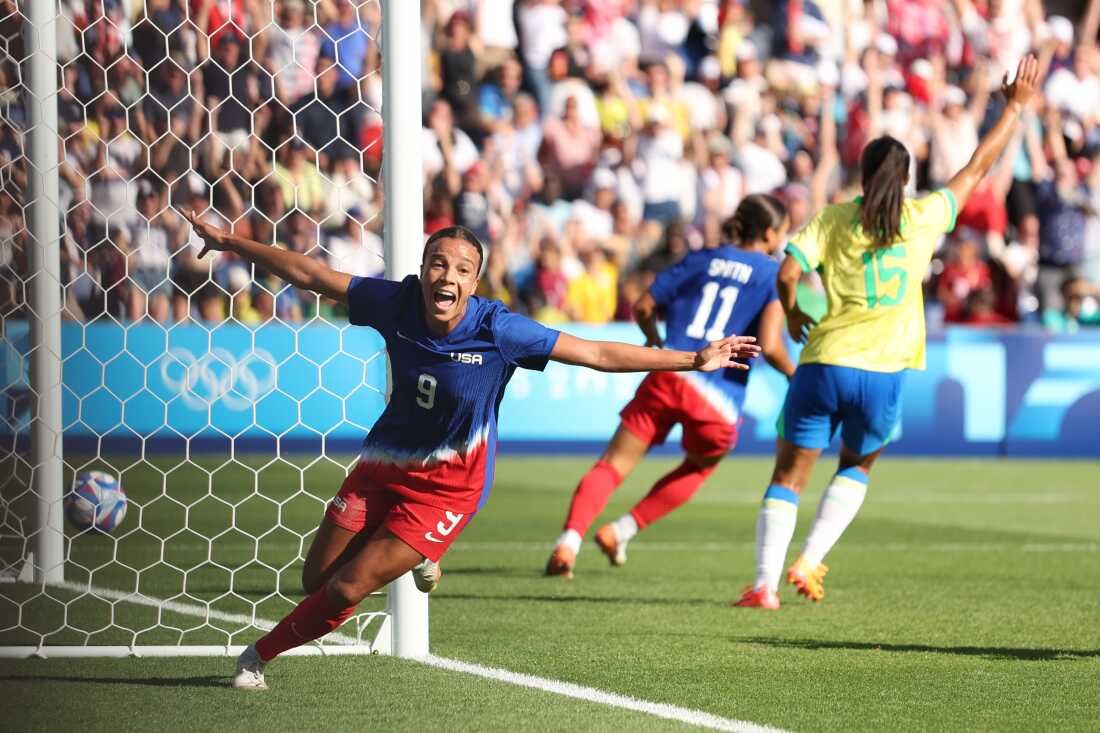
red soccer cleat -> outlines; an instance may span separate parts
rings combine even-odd
[[[757,588],[747,587],[738,601],[733,604],[734,607],[749,608],[755,608],[769,610],[778,610],[780,607],[780,601],[776,592],[772,591],[766,587]]]
[[[545,576],[563,576],[567,579],[572,579],[576,556],[574,552],[564,545],[557,545],[554,549],[547,563],[544,573]]]

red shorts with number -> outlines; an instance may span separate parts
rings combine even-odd
[[[336,525],[353,532],[373,532],[383,526],[422,555],[433,561],[438,561],[472,518],[473,514],[460,514],[420,502],[389,489],[379,487],[369,479],[369,470],[360,463],[348,476],[329,505],[325,516]]]
[[[687,379],[673,373],[653,372],[648,375],[639,386],[634,398],[623,409],[620,414],[623,426],[640,439],[651,445],[664,443],[672,427],[678,423],[682,425],[683,431],[681,443],[686,452],[704,456],[720,455],[732,449],[737,441],[739,420],[734,425],[700,394]]]

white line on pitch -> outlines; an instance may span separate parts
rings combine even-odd
[[[219,611],[209,606],[184,603],[148,596],[139,592],[126,592],[70,581],[63,581],[48,584],[55,587],[100,598],[154,608],[168,612],[203,618],[207,620],[218,620],[267,631],[275,627],[276,622],[252,616]],[[352,636],[338,633],[331,633],[324,638],[333,643],[350,645],[360,642]]]
[[[1100,552],[1100,543],[1080,542],[1050,543],[899,543],[849,542],[841,546],[846,549],[872,549],[878,551],[888,551],[964,552],[968,551],[981,552],[1076,552],[1093,553]],[[713,552],[754,548],[753,542],[666,542],[637,540],[631,542],[631,551],[676,552]],[[552,542],[482,541],[459,541],[453,547],[460,550],[479,550],[550,551],[553,546]]]
[[[1067,541],[1060,543],[1022,543],[1002,542],[950,543],[844,542],[842,548],[906,552],[916,551],[937,552],[957,552],[964,551],[987,552],[1072,552],[1095,553],[1100,552],[1100,543]],[[639,539],[632,541],[631,548],[635,551],[670,552],[707,552],[749,549],[754,548],[754,542],[670,542]],[[553,549],[552,541],[540,542],[459,540],[452,547],[461,550],[507,550],[548,552]],[[208,543],[186,543],[172,542],[172,551],[208,551]],[[238,542],[226,543],[215,541],[215,551],[256,547],[254,542]],[[264,543],[265,547],[296,546],[297,542],[272,542]]]
[[[580,700],[642,713],[703,728],[741,733],[782,733],[781,729],[739,720],[725,718],[702,711],[661,703],[652,702],[567,682],[538,677],[446,658],[430,656],[413,660],[430,666],[454,672],[458,672]],[[151,607],[179,614],[243,624],[266,630],[275,627],[275,622],[257,617],[218,611],[209,607],[161,599],[134,592],[125,592],[68,581],[63,581],[50,586],[121,602]],[[332,632],[325,639],[342,645],[359,643],[354,637]]]
[[[700,727],[723,731],[735,731],[741,733],[757,733],[776,732],[780,729],[744,721],[724,718],[705,712],[662,703],[655,703],[571,683],[528,675],[451,659],[430,656],[419,660],[428,665],[451,671],[464,673],[510,684],[613,707],[644,713],[665,719]]]

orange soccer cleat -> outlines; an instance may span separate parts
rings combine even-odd
[[[567,579],[572,579],[576,556],[574,552],[564,545],[557,545],[554,549],[546,565],[544,573],[547,576],[563,576]]]
[[[758,588],[750,587],[746,588],[739,600],[733,604],[734,607],[749,608],[756,608],[768,610],[778,610],[780,607],[780,600],[776,592],[771,590],[765,586]]]
[[[613,566],[621,566],[625,564],[626,560],[626,542],[621,542],[617,531],[613,523],[609,523],[602,526],[596,533],[594,539],[596,543],[607,557]]]
[[[823,580],[828,571],[828,567],[823,564],[819,564],[815,567],[806,562],[803,556],[799,557],[789,569],[787,573],[787,581],[796,587],[798,593],[815,602],[822,600],[824,593]]]

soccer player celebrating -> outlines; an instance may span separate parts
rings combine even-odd
[[[842,441],[838,469],[825,491],[803,551],[787,572],[787,581],[814,602],[823,598],[824,558],[854,518],[866,495],[869,472],[898,424],[904,370],[924,368],[925,336],[921,284],[940,236],[954,228],[956,215],[1012,137],[1020,114],[1037,87],[1039,63],[1029,55],[1020,62],[1014,82],[1002,84],[1007,104],[997,123],[982,140],[969,162],[944,188],[914,201],[904,197],[911,157],[901,143],[887,136],[869,142],[861,157],[863,196],[848,203],[827,206],[787,245],[788,256],[779,269],[778,288],[792,337],[808,340],[793,378],[779,422],[776,460],[757,523],[755,584],[744,592],[737,606],[770,609],[779,608],[778,585],[796,522],[799,497],[817,459],[839,427]],[[795,292],[802,271],[821,270],[829,311],[817,325],[796,305]]]
[[[633,400],[621,411],[621,422],[605,451],[576,487],[562,533],[546,565],[545,575],[571,577],[583,537],[616,488],[652,446],[662,444],[674,424],[682,424],[684,461],[658,481],[630,511],[596,531],[595,541],[613,565],[625,564],[627,544],[635,534],[688,501],[735,443],[749,372],[724,370],[705,374],[651,373],[642,381]],[[694,350],[734,332],[759,336],[765,359],[788,377],[794,372],[783,338],[783,311],[776,292],[777,262],[770,257],[785,243],[789,222],[784,205],[772,196],[750,195],[740,205],[726,227],[733,244],[692,253],[660,275],[633,308],[648,345]],[[658,312],[665,312],[667,338],[662,340],[657,327]]]
[[[748,369],[740,360],[758,353],[752,337],[719,338],[695,351],[659,351],[626,344],[584,340],[548,328],[504,308],[503,304],[472,295],[485,268],[486,251],[472,231],[452,226],[434,233],[425,244],[420,274],[398,282],[352,276],[332,270],[313,258],[231,235],[198,219],[191,211],[187,219],[205,243],[200,257],[210,250],[230,251],[298,287],[347,304],[351,324],[373,327],[384,337],[390,360],[393,387],[388,404],[365,439],[359,461],[330,504],[307,555],[302,574],[306,598],[271,631],[241,653],[233,686],[245,689],[266,689],[263,666],[282,652],[321,637],[340,626],[365,596],[425,562],[436,563],[486,500],[493,475],[497,413],[503,391],[516,367],[542,370],[550,359],[604,371]]]

